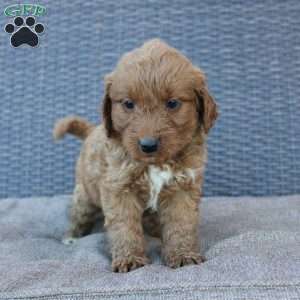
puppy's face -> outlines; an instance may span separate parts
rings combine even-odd
[[[103,108],[103,114],[107,135],[112,138],[119,137],[128,152],[134,159],[148,163],[161,163],[176,156],[183,148],[191,142],[194,135],[200,126],[207,134],[217,115],[215,102],[208,92],[203,73],[192,65],[183,55],[159,40],[152,40],[141,47],[123,56],[115,70],[106,79],[106,93]]]

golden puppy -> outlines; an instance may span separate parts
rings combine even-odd
[[[105,78],[105,94],[103,102],[103,124],[96,127],[77,117],[71,117],[60,120],[54,130],[54,138],[60,138],[67,132],[85,139],[76,168],[76,183],[71,211],[71,226],[64,241],[70,242],[74,239],[90,232],[97,216],[103,214],[111,245],[113,270],[117,272],[126,272],[149,263],[145,253],[145,243],[143,231],[143,219],[147,219],[145,226],[161,235],[163,248],[162,252],[166,264],[171,267],[177,267],[189,264],[199,264],[202,260],[199,251],[198,233],[199,205],[204,168],[206,160],[206,137],[217,116],[216,104],[208,91],[204,74],[185,57],[176,50],[160,40],[156,39],[147,42],[141,47],[126,54],[121,58],[114,71]]]

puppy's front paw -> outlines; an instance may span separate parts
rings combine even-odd
[[[165,260],[167,265],[172,268],[176,268],[181,267],[187,265],[199,264],[205,261],[205,258],[199,254],[198,253],[190,252],[192,253],[177,254],[173,254],[165,256]]]
[[[121,258],[114,259],[112,263],[112,268],[114,272],[125,273],[143,266],[150,263],[149,259],[147,257],[143,257],[133,256],[132,254],[132,256]]]

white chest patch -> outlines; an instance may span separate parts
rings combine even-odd
[[[151,165],[150,165],[148,170],[150,189],[150,197],[147,204],[147,208],[150,208],[154,210],[157,210],[157,203],[159,194],[163,186],[169,184],[170,180],[173,178],[173,174],[171,170],[170,169],[162,170],[161,168]]]

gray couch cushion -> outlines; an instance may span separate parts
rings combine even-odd
[[[174,270],[163,265],[160,259],[160,244],[158,240],[149,238],[149,254],[153,264],[126,274],[116,274],[111,272],[109,254],[104,232],[100,230],[79,240],[75,245],[69,246],[63,245],[60,240],[67,225],[66,211],[69,195],[50,198],[8,199],[0,201],[0,299],[10,298],[77,299],[224,299],[294,299],[300,296],[300,196],[264,198],[209,198],[202,202],[202,220],[201,231],[203,252],[208,260],[200,266],[189,266]]]

